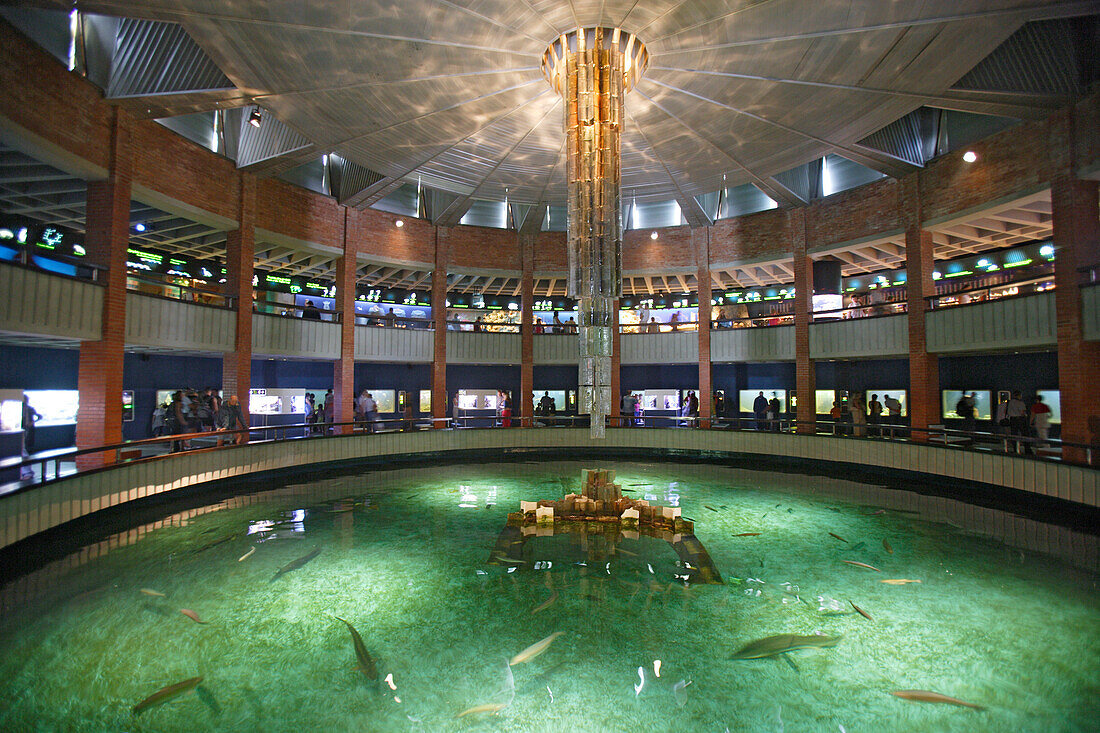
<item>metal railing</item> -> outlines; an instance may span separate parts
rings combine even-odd
[[[463,410],[455,417],[436,418],[428,416],[391,418],[371,421],[300,423],[171,435],[90,448],[67,448],[41,452],[25,458],[17,457],[0,460],[0,472],[18,469],[23,478],[0,489],[0,498],[79,473],[98,471],[142,461],[159,460],[181,452],[235,449],[247,445],[302,439],[322,439],[352,435],[414,431],[436,428],[457,429],[484,429],[586,427],[591,423],[588,415],[546,415],[505,417],[489,414],[468,414]],[[741,431],[773,434],[826,436],[841,439],[911,442],[984,453],[994,450],[1044,462],[1060,462],[1088,466],[1100,466],[1100,445],[998,433],[956,430],[937,425],[924,428],[895,423],[857,423],[833,420],[799,421],[789,417],[761,418],[739,415],[705,417],[647,413],[640,414],[607,416],[608,427],[635,429],[667,428]],[[95,458],[93,468],[80,467],[81,461]],[[61,464],[74,464],[70,469]]]
[[[939,309],[1028,296],[1055,289],[1054,277],[1051,275],[1035,279],[1005,283],[955,292],[947,294],[930,296],[926,298],[930,309]]]
[[[170,281],[147,277],[128,272],[127,277],[127,291],[141,295],[206,306],[227,309],[235,308],[236,297],[217,291],[177,284]]]

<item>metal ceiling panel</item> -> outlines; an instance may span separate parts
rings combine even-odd
[[[257,127],[250,124],[248,114],[242,115],[238,142],[237,161],[238,168],[242,168],[290,153],[306,150],[313,147],[309,140],[283,123],[273,115],[261,113],[261,124]]]
[[[1078,67],[1071,20],[1058,19],[1028,23],[1023,26],[956,83],[954,88],[972,90],[1011,91],[1038,93],[1054,93],[1072,96],[1080,93]],[[1096,48],[1090,50],[1095,59]]]
[[[233,89],[233,84],[178,24],[128,18],[123,18],[118,25],[115,48],[107,90],[107,97],[112,99],[193,91]]]

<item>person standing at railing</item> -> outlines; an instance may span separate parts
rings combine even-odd
[[[379,420],[377,404],[370,392],[365,390],[361,396],[359,405],[364,415],[367,425],[367,429],[370,434],[376,432],[376,424]]]
[[[174,435],[180,435],[190,432],[191,424],[184,406],[182,391],[175,391],[172,396],[172,402],[168,414],[166,429],[167,434]],[[188,443],[184,440],[174,440],[169,447],[172,453],[188,448]]]
[[[29,402],[29,397],[24,393],[22,403],[21,426],[24,432],[24,447],[28,453],[32,452],[35,444],[35,440],[36,424],[42,417]]]
[[[637,398],[632,392],[625,392],[621,399],[621,414],[626,418],[623,422],[623,427],[629,427],[633,422],[637,405]]]
[[[853,425],[853,433],[855,437],[866,437],[867,433],[867,413],[862,392],[855,392],[851,394],[849,402],[849,409],[851,414]]]
[[[1046,447],[1049,435],[1050,419],[1052,414],[1052,410],[1043,400],[1042,395],[1037,394],[1035,400],[1030,409],[1032,426],[1040,442],[1036,447]]]
[[[968,395],[964,392],[958,401],[955,408],[956,414],[963,419],[962,430],[969,433],[973,433],[976,428],[976,397],[974,391]]]
[[[883,405],[878,400],[878,394],[872,394],[871,400],[868,404],[868,416],[867,421],[869,425],[876,426],[880,423],[883,410]],[[870,436],[878,436],[882,434],[876,427],[872,427],[869,431]]]
[[[669,320],[669,324],[672,332],[676,332],[679,330],[680,320],[679,311],[674,311],[671,315]]]
[[[767,412],[767,417],[771,432],[777,432],[780,430],[780,425],[779,420],[781,409],[781,404],[775,392],[772,392],[772,398],[768,401]]]
[[[889,422],[892,424],[900,424],[902,407],[901,402],[888,394],[884,394],[884,406],[888,412]]]
[[[216,422],[218,431],[247,430],[249,426],[245,424],[237,395],[230,395],[222,405],[218,413]],[[245,433],[238,433],[228,440],[235,444],[242,444]],[[219,446],[223,445],[223,439],[219,438],[217,444]]]
[[[302,312],[302,319],[320,321],[321,319],[321,312],[316,308],[311,300],[306,300]]]
[[[1019,390],[1013,390],[1011,399],[1006,404],[1005,412],[1008,423],[1009,431],[1011,435],[1021,437],[1026,437],[1029,423],[1029,415],[1028,408],[1022,397],[1022,392]],[[1017,440],[1015,449],[1019,452],[1021,443]]]
[[[754,400],[753,405],[753,410],[756,430],[761,431],[765,430],[765,421],[768,410],[768,401],[761,390],[758,395]]]
[[[387,327],[392,328],[396,327],[396,316],[394,312],[393,308],[390,308],[384,318],[384,325]]]

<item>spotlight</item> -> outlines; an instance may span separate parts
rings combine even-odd
[[[395,221],[395,225],[398,229],[399,228],[403,227],[404,223],[403,220],[399,219]]]
[[[139,222],[134,225],[134,230],[137,232],[145,232],[146,230],[146,226],[142,223]]]
[[[249,116],[248,123],[255,127],[259,128],[262,122],[262,115],[260,107],[255,107],[252,111]]]
[[[653,240],[657,240],[659,236],[658,232],[657,231],[653,231],[649,237]]]
[[[964,161],[968,163],[972,163],[976,161],[978,156],[974,151],[967,151],[962,156]]]

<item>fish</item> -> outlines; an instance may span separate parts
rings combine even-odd
[[[718,510],[708,505],[704,505],[705,508],[713,512],[718,512]]]
[[[978,705],[931,691],[921,690],[900,690],[891,692],[891,694],[910,701],[951,704],[966,707],[978,710],[986,710],[983,706]]]
[[[856,561],[844,560],[845,563],[877,572],[882,572],[877,568],[872,566],[861,562]]]
[[[166,594],[147,588],[143,588],[139,590],[143,594],[148,596],[162,598],[166,597]]]
[[[133,707],[133,713],[138,714],[150,707],[159,703],[166,701],[191,690],[198,686],[205,679],[201,676],[197,676],[172,685],[167,686],[154,693]]]
[[[846,543],[848,542],[847,540],[832,532],[828,532],[829,535],[838,540]]]
[[[882,542],[883,547],[889,554],[893,554],[893,550],[888,540],[884,538]]]
[[[741,533],[733,535],[735,537],[742,537],[759,536],[763,533],[757,532],[744,532],[746,533]]]
[[[513,558],[502,555],[497,555],[496,560],[500,562],[516,564],[527,564],[527,561],[525,560]]]
[[[228,542],[238,537],[238,533],[233,533],[210,542],[195,550],[193,554],[198,554],[221,544]]]
[[[678,707],[684,707],[687,701],[686,687],[691,684],[691,681],[687,681],[682,679],[673,685],[673,695]]]
[[[374,661],[367,650],[360,635],[357,631],[349,622],[342,618],[338,617],[334,617],[346,625],[351,635],[358,664],[356,671],[362,671],[369,679],[373,680],[377,679],[377,670]]]
[[[866,547],[866,543],[862,541],[851,547],[852,551],[857,551]]]
[[[832,637],[823,635],[812,635],[806,636],[791,634],[780,634],[750,642],[734,653],[733,659],[755,659],[773,656],[798,649],[818,647],[833,647],[841,640],[841,636]]]
[[[206,622],[202,621],[196,612],[190,609],[180,609],[180,613],[185,616],[189,618],[195,622],[199,624],[205,624]]]
[[[272,577],[271,582],[277,579],[281,576],[285,574],[301,568],[321,553],[321,548],[319,546],[306,555],[295,560],[289,563],[283,567]]]
[[[254,546],[250,550],[238,559],[238,562],[242,562],[248,558],[257,550]]]
[[[886,579],[879,582],[892,585],[903,585],[911,583],[921,583],[922,581],[918,579]]]
[[[493,714],[497,713],[507,706],[503,703],[487,703],[469,708],[456,715],[456,718],[460,718],[469,715],[488,713]]]
[[[634,557],[638,557],[638,553],[631,551],[621,547],[616,547],[616,551],[623,554]]]
[[[860,512],[865,516],[875,516],[883,514],[887,511],[881,508],[871,512]]]
[[[855,611],[870,621],[874,621],[873,617],[868,613],[852,602],[848,601]]]
[[[557,591],[554,591],[548,599],[531,610],[531,615],[536,614],[552,605],[556,601],[558,597]]]
[[[513,666],[530,660],[544,652],[553,642],[559,636],[564,632],[556,631],[545,638],[531,645],[513,657],[509,662],[509,666]]]

